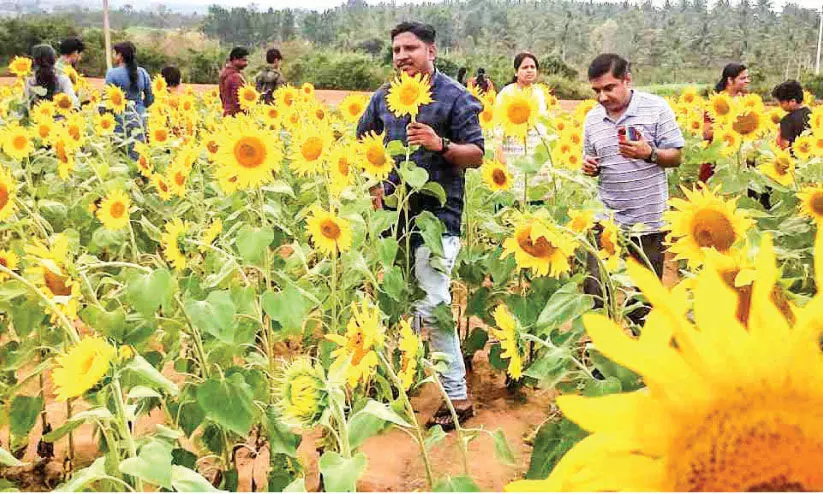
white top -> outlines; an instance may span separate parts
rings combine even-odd
[[[537,123],[535,128],[529,129],[525,141],[516,138],[503,136],[503,129],[498,126],[495,130],[495,141],[502,144],[503,158],[513,176],[512,188],[517,197],[521,197],[524,187],[524,174],[519,168],[512,166],[513,162],[527,154],[532,155],[534,151],[542,142],[541,135],[544,139],[548,135],[544,125]],[[548,111],[543,91],[538,88],[534,84],[523,89],[531,92],[537,103],[539,115],[546,115]],[[530,178],[529,185],[548,182],[549,178],[548,170],[551,165],[548,161],[537,173]],[[496,103],[500,104],[502,98],[516,91],[518,87],[516,82],[506,86],[497,94]]]
[[[70,79],[66,74],[60,72],[56,72],[57,82],[54,90],[54,94],[64,93],[69,96],[74,107],[79,107],[79,102]],[[45,94],[45,89],[37,85],[35,76],[31,76],[25,79],[24,92],[29,107],[37,98],[43,99],[37,93],[41,91]]]

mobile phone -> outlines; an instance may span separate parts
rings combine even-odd
[[[618,126],[617,129],[618,141],[621,142],[632,141],[636,141],[640,139],[641,133],[636,127],[632,126]]]

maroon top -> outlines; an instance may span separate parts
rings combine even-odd
[[[221,72],[219,78],[219,92],[224,111],[223,116],[232,116],[242,111],[239,102],[238,91],[245,83],[242,72],[229,63],[224,68]]]

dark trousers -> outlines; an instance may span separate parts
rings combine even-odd
[[[665,255],[665,249],[663,245],[665,233],[652,233],[643,235],[630,237],[631,243],[628,247],[631,256],[645,266],[645,262],[637,250],[637,245],[641,248],[643,253],[648,259],[658,278],[662,279]],[[595,308],[603,308],[603,290],[600,283],[599,266],[597,259],[589,253],[587,257],[587,269],[588,275],[584,283],[584,293],[601,298],[595,298]],[[633,323],[641,325],[652,307],[645,305],[630,312],[627,316]],[[600,237],[602,230],[598,225],[595,229],[598,245],[600,249]],[[607,294],[609,298],[616,294]]]

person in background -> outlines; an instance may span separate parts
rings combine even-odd
[[[729,63],[723,69],[720,80],[715,85],[714,90],[718,93],[724,92],[734,99],[747,93],[750,80],[748,69],[744,64],[738,63]],[[713,122],[707,111],[704,115],[704,121],[703,136],[704,140],[712,142],[714,133]],[[703,163],[700,168],[698,174],[699,180],[705,183],[714,175],[714,164],[710,163]]]
[[[496,91],[493,83],[486,74],[485,68],[480,67],[477,71],[477,75],[469,80],[467,87],[471,89],[473,87],[479,88],[482,92],[486,93]]]
[[[60,56],[55,65],[56,69],[59,73],[66,73],[72,81],[72,84],[76,84],[77,66],[80,61],[85,50],[85,44],[79,37],[70,37],[65,39],[60,43],[59,50]]]
[[[283,60],[282,54],[278,48],[271,48],[266,53],[266,61],[268,65],[263,68],[255,77],[255,85],[256,89],[261,96],[261,100],[267,104],[272,104],[274,97],[274,92],[279,88],[286,85],[286,81],[279,70]]]
[[[243,76],[243,71],[248,64],[248,59],[249,51],[243,47],[234,47],[230,52],[228,61],[219,76],[219,93],[223,108],[223,116],[232,116],[242,112],[239,102],[239,98],[238,91],[246,82]]]
[[[63,93],[68,95],[74,108],[80,105],[68,75],[56,70],[56,53],[50,45],[41,44],[32,47],[33,68],[34,74],[26,79],[24,85],[24,94],[29,108],[41,100],[53,100],[56,94]]]
[[[154,101],[150,76],[145,69],[137,65],[136,56],[137,49],[131,41],[124,41],[113,46],[113,61],[116,66],[106,72],[105,84],[119,87],[124,93],[127,99],[131,104],[122,115],[118,116],[118,127],[116,131],[122,132],[122,125],[125,125],[127,135],[136,137],[140,141],[145,139],[144,125],[146,109],[152,105]]]
[[[811,111],[803,102],[804,98],[803,88],[796,80],[789,80],[778,85],[772,90],[772,95],[778,102],[782,110],[788,112],[780,121],[777,139],[777,143],[780,148],[785,149],[791,146],[794,142],[809,126]]]
[[[170,94],[174,94],[178,92],[181,86],[181,72],[177,67],[173,66],[167,66],[162,68],[160,73],[166,83],[168,90]]]
[[[589,81],[599,103],[586,115],[584,123],[584,160],[582,170],[587,176],[598,177],[598,195],[604,206],[614,214],[614,221],[624,232],[628,232],[631,240],[637,247],[630,247],[631,254],[637,259],[646,257],[659,278],[663,276],[664,256],[663,212],[668,208],[668,186],[666,169],[680,166],[685,141],[677,124],[674,112],[662,97],[631,89],[631,75],[628,61],[617,54],[606,53],[598,56],[593,60],[588,70]],[[584,283],[584,293],[595,296],[596,303],[603,304],[598,260],[589,253],[587,260],[588,277]],[[627,317],[636,324],[641,324],[650,308],[642,307],[631,312]],[[637,131],[636,139],[620,140],[619,131],[630,127]],[[602,229],[598,224],[596,231],[599,240]],[[646,230],[637,234],[637,228]],[[638,246],[643,256],[637,250]]]
[[[464,86],[466,85],[466,78],[468,71],[467,67],[460,67],[457,74],[457,79],[456,77],[457,82]]]
[[[525,92],[536,101],[539,113],[544,114],[548,111],[543,91],[534,86],[539,76],[539,63],[536,56],[529,52],[521,52],[516,55],[513,62],[514,74],[512,81],[497,94],[497,105],[508,95],[518,89]],[[545,134],[545,128],[541,123],[529,130],[525,142],[521,139],[517,139],[510,137],[504,139],[501,128],[496,129],[496,138],[495,157],[504,164],[511,165],[515,159],[522,157],[536,149],[541,142],[541,134]],[[513,192],[516,198],[522,198],[525,186],[525,177],[523,173],[518,167],[510,166],[509,169],[513,177]],[[534,182],[544,182],[548,180],[547,163],[543,170],[538,172],[534,181],[530,179],[530,185]]]

